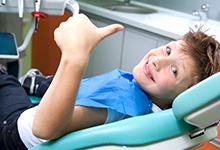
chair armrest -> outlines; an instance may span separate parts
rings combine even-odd
[[[120,121],[108,124],[98,126],[78,131],[69,134],[64,136],[57,140],[44,143],[35,147],[31,148],[31,150],[49,150],[53,149],[53,150],[75,149],[83,149],[89,147],[105,145],[111,144],[115,145],[119,145],[134,146],[147,144],[167,139],[181,135],[196,128],[188,124],[182,120],[177,120],[173,114],[172,109],[167,110],[142,116],[134,117]]]

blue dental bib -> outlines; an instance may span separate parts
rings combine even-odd
[[[100,108],[109,108],[129,116],[137,116],[147,114],[152,112],[151,107],[152,109],[152,101],[148,96],[140,87],[136,81],[135,81],[133,76],[131,73],[122,71],[120,70],[113,70],[113,71],[97,76],[91,78],[83,79],[81,83],[77,98],[76,105],[81,106],[93,107]]]

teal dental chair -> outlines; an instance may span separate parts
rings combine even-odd
[[[175,100],[171,109],[142,116],[135,117],[112,123],[98,126],[74,132],[64,136],[57,140],[51,141],[36,146],[30,149],[33,150],[59,150],[82,149],[95,149],[93,150],[104,149],[114,150],[121,149],[147,149],[151,150],[160,149],[178,150],[183,149],[192,149],[198,147],[204,142],[214,139],[217,135],[217,126],[220,119],[220,72],[217,73],[208,78],[179,95]],[[30,96],[32,103],[39,102],[40,98]]]

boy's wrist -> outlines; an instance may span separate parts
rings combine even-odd
[[[64,62],[65,65],[69,64],[74,66],[75,67],[86,67],[89,60],[89,56],[84,55],[80,56],[82,55],[73,55],[63,54],[61,58],[61,61]]]

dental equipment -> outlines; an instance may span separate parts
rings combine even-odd
[[[6,0],[1,0],[1,4],[4,5],[6,4]]]
[[[18,13],[19,15],[19,17],[23,17],[23,13],[28,14],[35,12],[34,13],[33,17],[34,15],[35,19],[33,21],[31,26],[26,36],[22,45],[18,47],[19,52],[20,51],[23,51],[27,46],[35,30],[36,28],[37,30],[37,26],[39,19],[40,18],[44,18],[48,15],[52,15],[61,16],[63,15],[65,10],[66,10],[70,11],[73,15],[77,15],[79,12],[79,7],[78,3],[74,0],[42,0],[44,1],[36,0],[6,0],[1,0],[0,8],[0,12],[5,13]],[[41,12],[40,14],[38,13]]]
[[[61,150],[75,149],[112,150],[133,149],[137,150],[146,149],[167,149],[171,150],[186,149],[193,149],[205,142],[213,139],[218,135],[217,128],[220,118],[220,72],[219,72],[193,86],[179,95],[174,101],[172,108],[163,111],[142,116],[134,117],[120,121],[77,131],[68,134],[56,140],[41,144],[30,149],[31,150]],[[38,103],[41,98],[30,96],[32,103]]]
[[[24,0],[18,0],[18,13],[20,18],[24,18],[23,17],[24,3]]]
[[[40,8],[41,0],[35,0],[35,6],[34,4],[35,8],[35,9],[36,10],[31,13],[34,18],[35,22],[35,33],[38,29],[38,22],[40,18],[48,18],[48,15],[42,12],[40,12]]]

